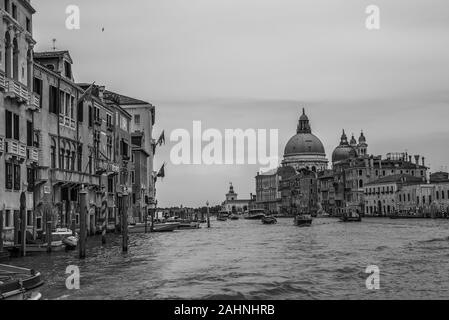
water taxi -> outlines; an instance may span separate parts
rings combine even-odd
[[[260,220],[267,215],[265,209],[252,209],[247,212],[247,214],[245,214],[244,219],[251,220]]]
[[[294,224],[297,226],[303,227],[304,226],[311,226],[312,224],[313,219],[311,215],[309,214],[303,214],[299,215],[296,215],[294,219]]]
[[[40,273],[34,270],[12,266],[0,264],[0,300],[41,300],[42,295],[34,290],[35,289],[43,285],[42,277]]]

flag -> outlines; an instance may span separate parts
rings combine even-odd
[[[160,147],[163,143],[165,146],[165,131],[163,131],[157,142],[157,143]]]
[[[87,89],[86,90],[78,99],[78,103],[79,103],[86,99],[86,98],[90,98],[92,95],[93,90],[95,83],[94,81],[91,86]]]
[[[164,178],[165,176],[165,163],[164,163],[158,173],[157,172],[157,177],[159,177]]]

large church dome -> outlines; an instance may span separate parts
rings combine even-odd
[[[300,117],[296,135],[289,140],[284,151],[284,159],[283,164],[291,166],[298,170],[302,168],[306,168],[318,170],[323,170],[327,168],[327,161],[324,147],[319,138],[312,133],[308,118],[303,108],[303,112]]]
[[[325,155],[325,150],[323,145],[319,138],[314,135],[310,133],[299,133],[291,138],[285,147],[284,156],[292,155],[305,154],[312,154]]]

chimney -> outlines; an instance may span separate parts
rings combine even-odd
[[[409,156],[409,162],[412,163],[412,156]]]
[[[415,157],[415,162],[416,166],[419,166],[419,160],[420,156],[418,155],[413,156]]]
[[[425,166],[425,157],[422,157],[422,166]]]

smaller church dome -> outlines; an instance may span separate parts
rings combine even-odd
[[[343,133],[342,133],[340,145],[335,149],[332,155],[332,162],[335,163],[346,160],[352,158],[357,157],[357,153],[356,148],[352,146],[354,141],[356,145],[355,139],[356,138],[352,137],[351,142],[351,144],[348,143],[347,137],[344,130],[343,129]]]

